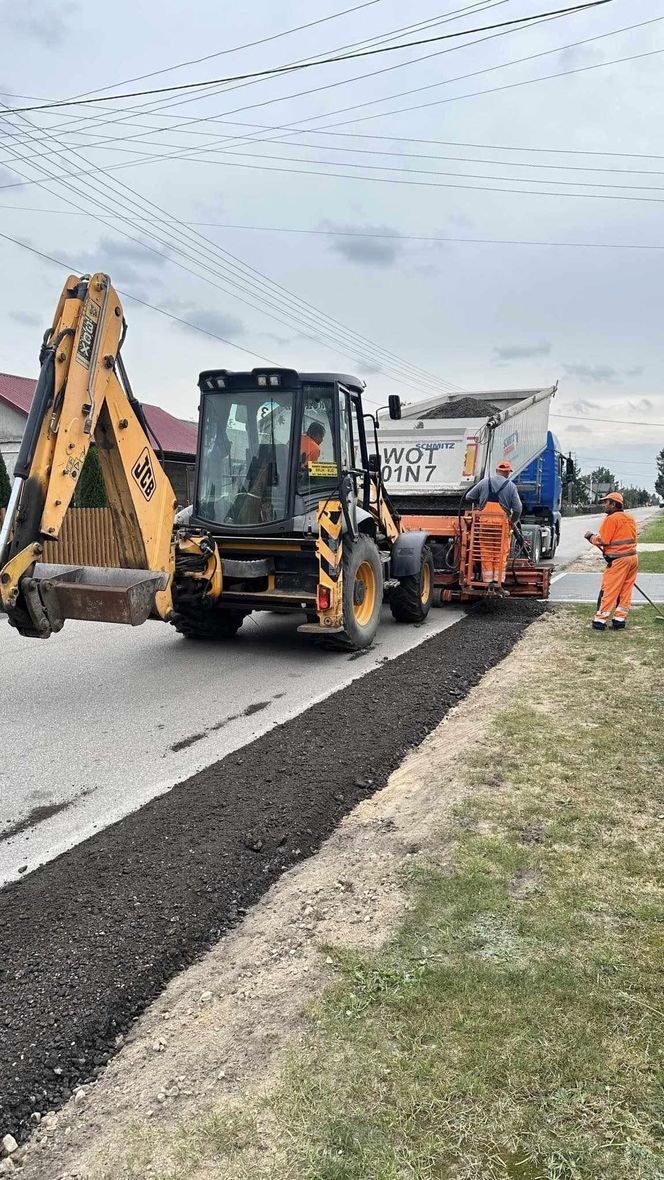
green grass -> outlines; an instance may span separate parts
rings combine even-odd
[[[664,543],[664,512],[651,521],[639,535],[639,542],[650,543]],[[664,550],[657,552],[643,552],[639,554],[639,566],[640,572],[659,573],[664,573]],[[636,595],[636,599],[638,602],[640,596]]]
[[[664,511],[646,525],[644,529],[639,535],[639,542],[656,543],[664,543]]]
[[[659,551],[643,552],[639,553],[639,568],[640,572],[649,573],[664,573],[664,550]],[[639,596],[637,595],[635,600],[640,601]]]
[[[405,882],[413,904],[396,937],[379,953],[368,957],[339,947],[332,950],[339,976],[317,1004],[305,1044],[293,1051],[268,1098],[243,1105],[241,1132],[235,1114],[188,1125],[169,1140],[172,1170],[155,1170],[155,1176],[223,1180],[552,1180],[663,1180],[664,884],[662,873],[664,798],[664,631],[643,611],[622,635],[591,633],[588,609],[569,610],[551,623],[551,644],[533,662],[509,706],[498,715],[489,741],[472,751],[466,766],[469,793],[452,826],[439,835],[447,857],[417,866]]]

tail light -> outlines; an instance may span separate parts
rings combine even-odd
[[[317,607],[318,611],[325,611],[330,608],[331,598],[331,593],[329,587],[323,586],[319,584],[317,588]]]

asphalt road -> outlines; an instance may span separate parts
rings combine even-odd
[[[0,800],[0,886],[35,868],[280,724],[374,668],[416,646],[464,617],[462,609],[450,607],[433,611],[421,627],[396,625],[386,609],[376,646],[366,653],[322,652],[309,638],[296,634],[296,623],[286,616],[260,614],[246,621],[236,641],[221,646],[193,644],[182,639],[168,626],[151,621],[139,629],[69,621],[61,632],[47,641],[22,639],[0,618]],[[558,561],[568,563],[586,546],[582,534],[602,517],[565,519]]]
[[[296,633],[297,622],[287,616],[260,614],[247,619],[236,640],[218,646],[187,642],[168,625],[152,621],[139,628],[71,621],[47,641],[23,639],[0,616],[0,747],[2,754],[0,765],[0,885],[50,859],[188,777],[306,709],[358,677],[456,623],[465,614],[459,607],[433,611],[422,626],[397,625],[386,608],[376,644],[370,651],[352,654],[321,651],[310,638]],[[23,829],[6,838],[18,824]]]

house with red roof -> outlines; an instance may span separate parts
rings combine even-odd
[[[164,458],[164,467],[169,477],[180,505],[185,506],[191,503],[193,496],[193,478],[197,441],[197,424],[177,418],[158,406],[146,403],[142,403],[147,422],[153,435],[152,442],[157,450],[160,445]],[[0,373],[0,451],[3,456],[11,480],[14,466],[36,385],[36,379]]]

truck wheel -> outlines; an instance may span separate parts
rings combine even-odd
[[[230,638],[236,635],[248,612],[244,611],[216,610],[201,610],[197,612],[193,611],[177,612],[171,621],[176,630],[187,639],[202,641],[216,641]]]
[[[530,542],[530,559],[533,564],[538,564],[542,558],[542,539],[541,534],[538,530],[532,534]]]
[[[393,590],[390,597],[390,606],[393,617],[400,622],[422,622],[427,616],[432,604],[434,589],[434,565],[430,548],[425,545],[422,550],[419,573],[401,578],[398,587]]]
[[[353,542],[349,539],[344,539],[343,568],[343,632],[330,636],[333,646],[347,650],[358,650],[370,646],[375,637],[380,619],[383,594],[383,580],[382,565],[376,544],[369,537],[360,536]]]

